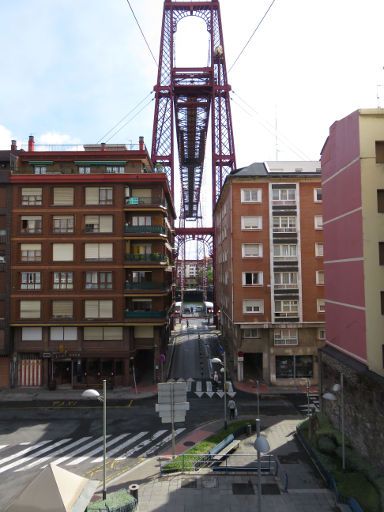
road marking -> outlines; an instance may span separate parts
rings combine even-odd
[[[163,435],[168,431],[166,430],[161,430],[157,432],[152,436],[152,437],[147,440],[144,441],[135,447],[130,450],[123,456],[116,459],[117,460],[123,460],[129,457],[143,448],[149,444],[155,439]]]
[[[103,446],[99,446],[87,454],[87,455],[79,457],[68,463],[65,465],[70,466],[77,465],[103,450]],[[115,444],[119,441],[124,438],[129,434],[125,433],[107,442],[107,447]]]
[[[71,439],[63,439],[49,446],[48,446],[34,454],[26,457],[24,457],[9,464],[5,466],[0,469],[0,473],[7,471],[7,470],[20,465],[27,461],[28,461],[34,458],[35,456],[46,452],[69,441]]]
[[[201,381],[197,381],[196,384],[196,391],[197,393],[201,393],[202,391],[202,383]]]
[[[0,445],[0,449],[7,447],[9,445]]]
[[[112,450],[108,451],[107,454],[108,458],[109,458],[116,453],[117,453],[128,446],[132,444],[145,435],[149,433],[147,432],[141,432],[135,436],[130,438],[126,441],[117,447]],[[92,460],[93,463],[101,462],[103,461],[103,457],[99,457],[97,458]]]
[[[22,468],[17,469],[15,472],[20,472],[31,468],[39,464],[41,464],[52,458],[64,453],[87,440],[91,439],[91,436],[86,436],[88,437],[83,437],[63,447],[49,455],[38,459],[32,462],[26,466]]]
[[[54,465],[58,465],[74,456],[79,454],[83,452],[92,446],[96,445],[94,444],[99,444],[103,441],[103,437],[101,435],[100,437],[82,446],[78,449],[73,452],[69,455],[62,457],[54,461],[53,462]],[[44,468],[48,465],[45,465],[41,467]],[[110,437],[109,435],[106,437]]]
[[[210,381],[206,381],[206,389],[208,393],[212,392],[212,382]]]
[[[36,445],[30,447],[7,457],[3,459],[0,459],[0,464],[6,463],[7,462],[20,456],[30,452],[50,442],[50,440],[46,440],[36,444]]]
[[[143,456],[147,457],[153,453],[157,450],[162,446],[168,443],[172,438],[172,433],[171,433],[159,442],[144,453]],[[180,428],[175,431],[175,436],[179,435],[179,434],[185,430],[185,428]]]

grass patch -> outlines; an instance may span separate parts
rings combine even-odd
[[[246,428],[246,426],[251,422],[244,420],[238,420],[228,425],[227,429],[224,429],[210,436],[206,439],[198,443],[187,451],[182,455],[178,456],[170,462],[165,464],[162,469],[163,473],[185,471],[193,471],[195,463],[202,459],[201,454],[207,454],[213,448],[229,435]]]
[[[136,506],[136,501],[129,493],[126,489],[121,489],[121,490],[107,494],[106,500],[99,500],[90,504],[85,511],[90,512],[96,512],[104,510],[108,510],[111,512],[117,511],[120,512],[130,512],[135,510]]]

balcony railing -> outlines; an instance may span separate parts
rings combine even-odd
[[[129,311],[125,310],[124,312],[124,316],[126,319],[133,318],[165,318],[166,314],[165,311]]]
[[[128,290],[157,290],[166,291],[167,287],[163,283],[147,282],[135,283],[129,282],[125,282],[125,289]]]
[[[126,254],[125,257],[125,261],[128,262],[151,263],[160,263],[164,264],[168,263],[169,260],[168,260],[167,256],[161,254],[155,253],[151,253],[153,254]]]
[[[124,228],[125,233],[140,234],[152,233],[155,234],[166,234],[166,229],[162,226],[155,225],[145,226],[131,226],[126,224]]]
[[[129,206],[139,206],[143,205],[158,206],[164,206],[164,200],[163,202],[160,198],[144,197],[126,197],[125,200],[125,204]]]

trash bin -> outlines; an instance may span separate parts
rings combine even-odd
[[[134,497],[138,503],[138,495],[139,485],[137,484],[132,484],[130,485],[129,486],[129,491],[132,497]]]
[[[251,424],[247,424],[246,427],[246,431],[248,436],[250,436],[252,433],[252,428]]]

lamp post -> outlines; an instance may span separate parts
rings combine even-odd
[[[97,390],[92,389],[88,389],[83,392],[81,396],[85,398],[89,398],[93,399],[95,398],[102,402],[103,406],[103,484],[102,499],[106,501],[106,402],[107,398],[106,393],[106,379],[103,379],[103,392],[102,396]]]
[[[134,385],[135,390],[135,394],[137,394],[137,387],[136,378],[134,362],[134,357],[132,356],[130,357],[132,373]]]
[[[227,406],[226,385],[227,376],[226,371],[226,353],[224,350],[223,355],[223,361],[219,358],[218,357],[212,358],[211,362],[214,363],[221,364],[222,366],[223,375],[224,381],[223,385],[224,397],[224,429],[227,429]]]
[[[257,401],[257,417],[260,418],[260,397],[259,380],[257,380],[256,383]]]
[[[257,433],[255,441],[254,446],[257,452],[258,470],[258,512],[261,512],[262,503],[261,478],[261,453],[268,453],[270,449],[270,446],[267,439],[261,435],[260,431],[261,429],[260,423],[260,419],[258,417],[256,420],[256,431]]]
[[[332,386],[332,392],[327,392],[322,395],[323,399],[331,401],[336,401],[338,397],[334,394],[340,391],[340,420],[341,426],[340,424],[342,443],[342,469],[344,472],[346,468],[345,449],[345,438],[344,415],[344,376],[342,372],[340,375],[340,384],[337,383]]]

